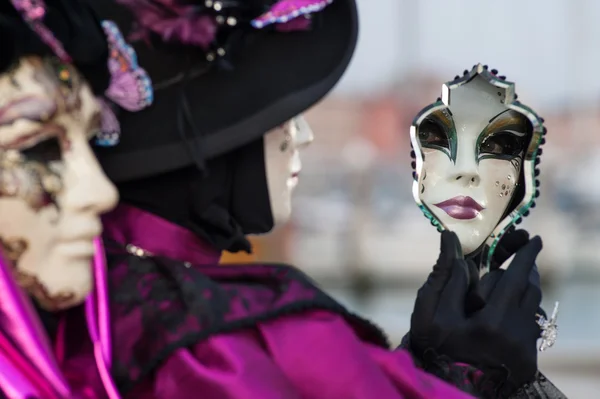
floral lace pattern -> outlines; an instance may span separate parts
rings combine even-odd
[[[433,354],[427,359],[415,359],[415,363],[424,370],[468,393],[482,399],[568,399],[565,395],[552,384],[543,374],[538,371],[535,381],[518,388],[505,384],[508,376],[503,370],[483,372],[472,366],[453,362],[453,360]],[[410,342],[408,333],[403,339],[400,348],[410,350]]]
[[[114,341],[113,375],[120,391],[124,394],[136,383],[148,375],[165,359],[177,349],[190,346],[213,335],[254,326],[259,322],[303,311],[317,309],[326,310],[342,315],[351,325],[362,340],[388,348],[387,339],[381,331],[369,322],[353,315],[317,287],[300,271],[291,267],[274,265],[249,265],[242,267],[225,267],[217,265],[190,266],[178,261],[156,257],[137,257],[121,251],[108,251],[109,276],[111,295],[111,313],[114,333],[119,339]]]

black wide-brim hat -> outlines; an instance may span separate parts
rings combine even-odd
[[[115,182],[137,180],[195,164],[194,157],[200,154],[206,160],[229,152],[258,139],[268,131],[308,109],[324,97],[338,82],[348,67],[356,46],[358,31],[358,19],[355,0],[336,0],[319,13],[314,27],[308,31],[282,32],[255,30],[245,32],[244,42],[237,52],[233,70],[212,69],[183,83],[156,89],[153,105],[143,111],[134,113],[123,111],[119,114],[122,134],[119,145],[109,148],[98,148],[97,155],[108,176]],[[143,40],[132,44],[137,53],[139,63],[149,74],[154,84],[159,85],[189,70],[190,50],[173,46],[149,46]],[[131,18],[127,11],[109,0],[93,0],[102,18],[114,20],[125,33],[131,28]],[[189,101],[194,124],[194,136],[184,141],[178,131],[178,116],[182,86]],[[190,151],[190,146],[194,146],[201,151]]]

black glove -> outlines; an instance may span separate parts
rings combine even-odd
[[[443,231],[441,235],[440,253],[437,261],[423,286],[417,291],[417,297],[411,318],[411,322],[410,339],[412,352],[422,359],[425,351],[429,349],[435,349],[439,346],[441,339],[437,336],[444,333],[441,331],[434,331],[438,326],[433,324],[440,301],[441,296],[445,289],[451,274],[452,266],[455,261],[463,258],[461,247],[455,232]],[[473,291],[477,287],[468,287]]]
[[[493,254],[490,271],[500,268],[503,263],[529,242],[530,238],[529,233],[525,230],[519,229],[521,230],[514,230],[506,232],[501,238]]]
[[[467,295],[466,306],[467,314],[469,315],[483,308],[488,297],[485,293],[491,290],[485,286],[495,285],[505,270],[499,269],[508,259],[529,242],[529,233],[525,230],[512,230],[503,235],[494,252],[490,266],[490,272],[484,275],[479,283],[471,284],[471,289]],[[536,264],[529,278],[531,282],[541,289],[541,285],[539,273]],[[481,260],[481,252],[475,256],[470,258],[473,262],[468,262],[471,270],[473,267],[473,263],[480,266]],[[475,274],[479,275],[479,271],[470,270],[471,275]],[[537,312],[545,316],[545,312],[540,308]]]
[[[489,284],[481,295],[489,299],[482,309],[467,317],[465,302],[469,289],[478,282],[472,278],[477,268],[473,263],[460,258],[458,237],[453,232],[443,232],[440,258],[425,284],[419,291],[411,319],[410,343],[412,352],[422,357],[428,351],[447,356],[455,361],[467,363],[484,371],[503,369],[507,371],[506,376],[511,386],[516,388],[534,379],[537,368],[537,351],[536,344],[539,332],[535,317],[541,298],[540,290],[529,282],[529,276],[542,246],[541,239],[537,236],[520,249],[508,269],[498,277],[494,284]]]

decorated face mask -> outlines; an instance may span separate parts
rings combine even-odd
[[[93,253],[92,239],[101,233],[99,215],[111,209],[117,202],[116,188],[105,177],[92,152],[88,142],[98,130],[100,123],[100,108],[91,91],[74,68],[49,58],[26,57],[16,67],[0,76],[0,188],[0,242],[5,257],[12,262],[17,282],[47,310],[59,310],[81,303],[92,288],[92,272],[90,264]]]
[[[534,165],[544,130],[541,119],[532,111],[515,100],[514,84],[506,81],[481,65],[476,65],[472,71],[444,85],[441,99],[421,111],[414,121],[411,130],[411,138],[416,160],[416,177],[413,189],[415,200],[425,214],[439,230],[450,229],[458,235],[463,251],[467,255],[483,250],[485,266],[503,232],[524,215],[532,205],[535,194]]]
[[[291,214],[291,195],[297,185],[301,169],[300,150],[310,144],[314,138],[311,128],[302,116],[298,116],[268,132],[264,137],[264,148],[267,178],[271,210],[275,226],[288,222]]]

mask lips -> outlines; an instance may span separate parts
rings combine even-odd
[[[526,211],[521,215],[517,217],[508,229],[508,231],[514,230],[516,225],[521,223],[524,217],[529,216],[531,208],[535,208],[536,204],[536,200],[540,194],[540,182],[539,177],[540,173],[539,166],[543,152],[542,146],[546,141],[545,137],[547,133],[546,127],[542,126],[542,137],[535,153],[534,168],[534,176],[533,183],[535,186],[535,192],[531,203]],[[511,212],[514,210],[524,195],[523,193],[514,197],[511,200],[507,209],[501,219],[502,220]],[[416,154],[411,141],[411,162],[412,176],[414,181],[418,181],[418,176],[416,172]],[[433,218],[432,214],[422,213],[440,233],[442,228]],[[497,69],[491,69],[490,73],[501,80],[506,80],[506,76],[499,76]],[[520,174],[518,187],[524,188],[524,183],[523,169]],[[469,70],[464,69],[462,76],[469,75]],[[462,78],[457,74],[451,83]],[[437,97],[436,103],[442,101],[441,97]],[[539,121],[543,124],[545,119],[539,117]],[[488,66],[484,64],[483,68],[488,71]],[[518,97],[516,93],[513,98],[517,100]],[[514,101],[513,104],[519,104],[518,101]],[[473,68],[478,67],[475,64]]]

